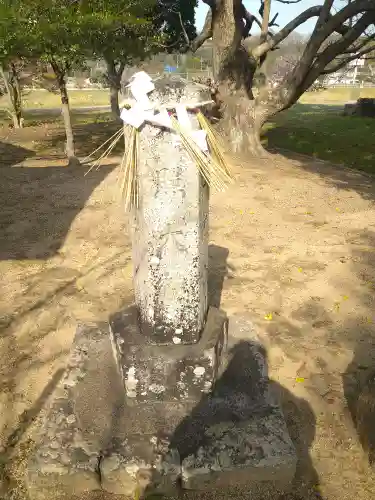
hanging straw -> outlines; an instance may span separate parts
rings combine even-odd
[[[101,155],[98,159],[94,161],[94,162],[85,174],[86,175],[92,170],[95,168],[98,169],[102,164],[103,160],[105,160],[110,154],[123,135],[124,131],[122,127],[121,129],[114,134],[98,148],[85,159],[86,160],[91,157],[98,151],[104,147],[108,142],[112,140],[109,145],[107,149]]]
[[[219,191],[223,191],[233,180],[226,165],[216,161],[208,155],[203,152],[192,137],[190,132],[182,128],[177,120],[172,115],[171,117],[172,125],[174,129],[179,135],[184,146],[192,159],[196,164],[200,172],[209,186]]]
[[[201,127],[207,134],[207,139],[211,154],[215,162],[219,164],[223,170],[225,170],[229,177],[233,179],[226,162],[225,158],[224,147],[224,143],[221,136],[215,131],[209,122],[200,110],[196,116]]]
[[[121,169],[120,178],[122,181],[120,191],[121,195],[124,199],[125,209],[128,210],[132,208],[138,208],[139,197],[137,177],[138,173],[139,149],[139,133],[137,129],[133,127],[128,127],[128,147],[124,154],[120,169]]]
[[[201,174],[209,186],[219,191],[224,191],[228,184],[232,183],[233,179],[225,159],[223,142],[221,138],[212,127],[201,112],[198,112],[197,117],[200,126],[206,133],[210,154],[204,153],[193,138],[189,130],[185,130],[175,118],[171,115],[172,128],[179,136],[183,145],[192,159],[196,164]],[[121,197],[123,197],[126,211],[134,208],[138,208],[139,200],[139,194],[137,178],[138,174],[139,148],[139,130],[131,126],[124,125],[121,129],[114,134],[104,143],[85,159],[87,160],[109,143],[107,148],[84,175],[86,175],[94,168],[98,169],[101,165],[103,160],[107,158],[121,138],[124,137],[125,149],[120,166],[120,171],[119,180]]]

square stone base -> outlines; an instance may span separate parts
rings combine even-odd
[[[212,306],[208,312],[206,323],[199,342],[189,345],[183,345],[179,343],[168,345],[154,345],[152,337],[145,337],[141,332],[139,327],[137,307],[133,306],[113,317],[110,322],[110,331],[114,353],[120,375],[124,385],[128,404],[135,404],[156,401],[172,401],[199,400],[202,395],[210,392],[212,387],[216,380],[227,335],[227,318],[224,312]]]

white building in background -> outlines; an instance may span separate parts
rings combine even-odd
[[[326,85],[353,85],[360,84],[364,78],[361,78],[361,73],[363,73],[363,69],[365,66],[365,58],[360,58],[349,62],[347,66],[336,72],[329,75],[325,81]]]

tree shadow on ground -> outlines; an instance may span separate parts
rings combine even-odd
[[[1,172],[4,169],[9,168],[35,155],[34,151],[24,148],[20,146],[5,142],[0,141],[0,168]]]
[[[310,173],[319,175],[325,181],[334,188],[347,191],[355,191],[365,199],[371,201],[375,200],[375,176],[361,171],[319,160],[300,154],[285,150],[279,149],[279,153],[275,150],[271,150],[276,161],[280,159],[282,161],[286,159],[291,160],[294,166],[303,171]]]
[[[375,378],[375,336],[374,317],[368,317],[366,327],[359,330],[356,324],[352,326],[353,331],[360,334],[352,337],[353,358],[342,376],[344,393],[350,414],[360,442],[371,464],[375,462],[375,386],[373,382]],[[356,234],[356,239],[372,251],[356,250],[354,256],[359,275],[363,284],[362,301],[369,305],[373,304],[375,288],[375,231],[366,231]]]
[[[335,452],[341,460],[365,459],[375,457],[375,368],[375,332],[373,311],[375,284],[375,231],[351,231],[347,236],[347,240],[355,242],[348,257],[348,262],[358,281],[353,282],[351,289],[349,282],[342,282],[339,274],[330,285],[348,294],[348,300],[355,295],[356,307],[349,305],[341,318],[338,310],[328,310],[318,301],[319,297],[312,297],[285,318],[282,314],[274,319],[273,323],[266,327],[273,346],[281,346],[291,361],[298,360],[301,372],[296,375],[302,377],[305,390],[311,394],[326,414],[320,427],[322,432],[321,442],[333,443],[333,438],[338,444]],[[367,410],[360,416],[365,423],[360,427],[357,422],[358,400],[362,401],[362,411]],[[356,432],[359,442],[364,448],[365,456],[358,446],[348,447],[351,439],[354,444]],[[348,353],[352,352],[352,359],[347,367],[340,358],[346,359]],[[304,367],[306,360],[310,365],[308,369]],[[312,336],[317,347],[311,342]],[[370,378],[370,384],[365,382]],[[366,310],[369,316],[365,317]]]
[[[117,121],[100,121],[100,116],[98,121],[93,123],[77,123],[74,127],[74,135],[76,146],[76,153],[79,158],[84,158],[92,153],[104,143],[111,138],[114,134],[122,129],[123,125]],[[49,143],[53,149],[64,151],[65,143],[66,140],[64,131],[60,130],[49,138]],[[124,151],[124,139],[121,137],[111,152],[111,155],[123,155]],[[111,142],[110,140],[107,145],[95,156],[98,157],[110,146]]]
[[[86,168],[49,167],[39,168],[13,167],[10,162],[7,168],[2,168],[1,173],[0,196],[1,203],[0,216],[0,260],[39,259],[46,259],[56,254],[62,245],[75,218],[83,208],[96,187],[101,183],[115,166],[104,166],[97,170],[93,170],[85,177]]]
[[[236,460],[253,463],[249,470],[238,468],[234,473],[229,490],[224,486],[211,483],[215,473],[208,481],[209,489],[207,498],[252,498],[254,485],[257,494],[264,498],[274,499],[279,498],[282,491],[275,490],[267,484],[249,479],[252,469],[264,452],[254,432],[258,432],[261,440],[269,426],[265,423],[272,410],[269,405],[270,401],[275,402],[274,398],[281,399],[285,414],[287,427],[297,454],[298,464],[291,492],[282,496],[283,500],[303,500],[321,498],[318,494],[318,477],[310,459],[309,450],[315,436],[315,416],[308,402],[296,397],[284,387],[268,379],[267,352],[259,342],[252,342],[243,340],[234,345],[229,352],[226,368],[215,384],[211,394],[204,396],[187,417],[178,425],[173,434],[170,446],[177,449],[182,460],[190,456],[200,456],[199,450],[203,447],[212,449],[210,459],[215,460],[224,450]],[[291,449],[278,429],[272,427],[270,445],[273,449],[272,453],[277,454],[282,449],[287,456]],[[231,444],[227,448],[229,442],[237,443],[234,447],[239,455],[231,455]],[[206,498],[205,493],[199,492],[199,498]],[[247,436],[251,441],[251,445],[245,443]],[[220,429],[230,429],[222,434]],[[262,458],[258,464],[262,470]],[[271,472],[268,477],[273,477]]]
[[[18,485],[11,476],[8,471],[14,450],[21,441],[23,437],[30,427],[35,421],[45,406],[47,401],[54,391],[62,377],[64,373],[64,369],[61,368],[56,371],[43,389],[38,398],[32,406],[32,407],[26,410],[20,415],[18,425],[8,437],[2,447],[2,451],[0,461],[0,484],[1,482],[0,496],[2,492],[2,489],[7,492],[7,499],[11,491],[18,488]]]

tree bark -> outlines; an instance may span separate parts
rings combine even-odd
[[[58,87],[60,92],[62,113],[64,124],[66,136],[66,153],[68,160],[68,166],[76,166],[80,164],[78,159],[75,154],[74,136],[72,127],[68,93],[67,91],[65,77],[65,72],[61,70],[57,63],[51,60],[51,64],[57,79]]]
[[[114,117],[117,118],[120,116],[119,99],[119,88],[115,85],[110,82],[110,101],[111,111]]]
[[[109,84],[110,92],[110,101],[111,111],[113,115],[116,119],[120,116],[119,99],[119,93],[121,89],[121,82],[122,74],[124,70],[125,64],[121,63],[117,66],[115,61],[111,57],[107,56],[106,58],[107,70],[107,76]]]
[[[249,53],[242,44],[244,25],[242,20],[241,1],[233,0],[223,0],[213,12],[212,18],[213,62],[214,77],[218,88],[217,98],[222,116],[222,129],[229,140],[232,151],[236,153],[248,152],[257,156],[262,156],[266,154],[260,140],[260,132],[266,116],[258,111],[256,101],[252,89],[252,84],[257,64],[256,60]]]
[[[9,76],[6,75],[3,66],[0,66],[0,74],[3,79],[7,94],[10,107],[10,112],[12,119],[14,128],[18,129],[23,127],[22,108],[22,96],[21,89],[18,72],[16,67],[14,63],[11,63],[9,67]]]
[[[243,15],[243,9],[241,0],[222,0],[212,12],[212,27],[214,75],[217,86],[217,99],[222,117],[222,128],[229,141],[233,153],[249,153],[255,156],[265,157],[269,155],[263,147],[260,138],[262,127],[268,119],[286,106],[284,95],[279,89],[275,89],[265,86],[260,89],[256,96],[253,92],[253,83],[256,71],[262,63],[250,53],[243,45],[244,26]]]

